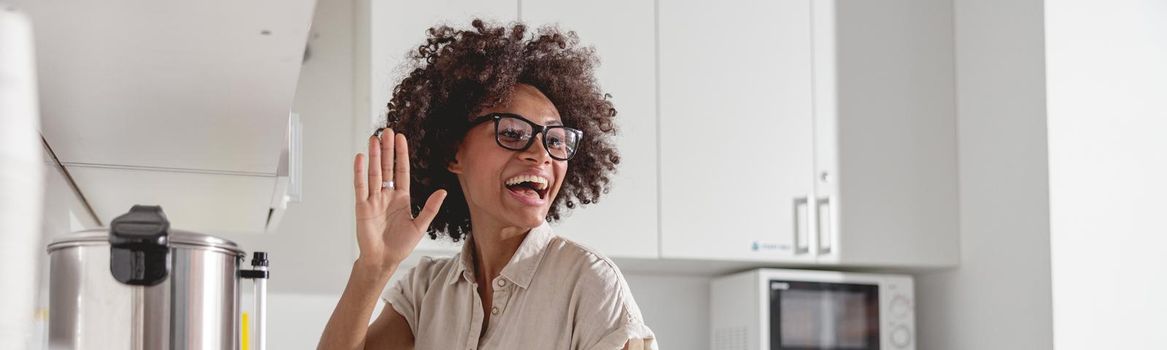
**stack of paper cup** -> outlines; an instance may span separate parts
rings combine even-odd
[[[42,161],[43,149],[39,134],[39,117],[37,103],[32,27],[27,17],[10,6],[0,3],[0,280],[4,286],[0,290],[0,330],[0,349],[25,349],[29,346],[37,294],[43,197],[44,165]]]

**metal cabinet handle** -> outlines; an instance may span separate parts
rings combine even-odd
[[[794,242],[794,253],[797,255],[805,254],[810,252],[809,237],[809,230],[808,225],[810,224],[809,201],[810,196],[795,197],[793,208],[794,222],[793,226]]]
[[[834,243],[833,240],[835,236],[833,221],[834,215],[832,201],[832,197],[816,198],[816,223],[818,238],[818,252],[820,255],[825,254],[829,254],[832,252]]]

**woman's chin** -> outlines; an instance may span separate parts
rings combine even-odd
[[[537,208],[523,208],[523,210],[517,210],[511,213],[510,217],[512,222],[515,226],[533,228],[541,225],[545,220],[546,216],[546,212]]]
[[[529,203],[535,200],[524,200],[518,196],[512,193],[508,193],[506,198],[503,199],[503,208],[508,212],[504,214],[513,225],[523,227],[536,227],[540,225],[545,221],[547,213],[549,209],[545,204],[544,199],[537,200],[542,203]]]

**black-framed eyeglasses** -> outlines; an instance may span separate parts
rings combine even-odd
[[[583,131],[560,125],[545,126],[537,124],[519,115],[511,113],[492,113],[470,120],[470,127],[492,120],[495,124],[495,134],[497,144],[505,149],[517,151],[524,151],[532,145],[537,134],[543,133],[542,143],[545,149],[553,159],[565,161],[573,157],[583,137]]]

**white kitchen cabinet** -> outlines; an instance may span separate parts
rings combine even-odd
[[[99,224],[105,224],[135,204],[176,203],[164,207],[168,215],[201,221],[185,221],[188,225],[241,232],[265,232],[274,227],[268,216],[282,213],[289,178],[298,164],[287,163],[296,156],[289,141],[289,116],[315,4],[314,0],[279,1],[273,0],[150,3],[16,0],[15,6],[29,13],[35,28],[42,136],[63,168],[77,179],[79,193],[97,210]],[[206,198],[203,208],[177,203],[193,198]],[[152,195],[142,192],[148,189],[163,191]],[[211,183],[231,185],[199,187]]]
[[[736,0],[714,3],[691,0],[662,0],[654,3],[605,1],[582,4],[559,0],[531,0],[519,2],[400,4],[371,0],[363,55],[368,74],[357,73],[357,91],[373,94],[357,96],[363,108],[356,127],[354,149],[364,151],[364,138],[381,119],[391,85],[403,72],[390,74],[409,48],[421,42],[423,29],[440,20],[462,26],[472,14],[505,21],[516,15],[533,27],[554,23],[578,31],[584,43],[594,44],[603,62],[596,74],[605,90],[611,92],[620,112],[617,144],[624,157],[610,194],[597,205],[579,210],[555,227],[558,232],[617,258],[678,264],[711,262],[786,265],[941,267],[959,262],[954,87],[950,13],[933,13],[905,2],[847,2],[804,0]],[[425,240],[418,251],[450,254],[459,245]]]
[[[272,0],[150,4],[17,0],[17,4],[31,15],[36,31],[38,74],[44,135],[62,164],[95,165],[115,165],[169,169],[274,174],[278,165],[289,110],[293,99],[315,0],[282,1]]]
[[[521,19],[530,26],[559,25],[562,30],[575,30],[584,44],[594,46],[602,62],[595,73],[602,89],[610,94],[617,110],[617,134],[614,141],[622,159],[612,180],[610,192],[602,197],[598,203],[575,209],[554,226],[556,233],[594,248],[608,256],[632,258],[658,258],[657,149],[657,117],[655,101],[655,36],[653,2],[608,0],[582,2],[566,0],[527,0],[521,2]]]
[[[714,5],[700,2],[663,0],[659,3],[662,190],[662,257],[825,265],[926,267],[952,266],[959,262],[954,91],[950,13],[928,13],[905,3],[809,1],[736,1]]]
[[[427,29],[440,24],[446,24],[456,28],[469,28],[472,19],[477,17],[489,22],[508,23],[518,18],[518,0],[491,0],[485,1],[463,0],[428,1],[380,0],[360,0],[357,5],[357,12],[355,85],[357,118],[354,128],[354,152],[367,152],[367,139],[376,128],[385,125],[386,105],[391,97],[392,89],[408,71],[403,69],[408,54],[425,42]],[[440,235],[438,241],[423,238],[417,249],[419,254],[430,255],[448,255],[460,249],[462,242],[454,243]]]
[[[811,0],[738,0],[715,2],[688,0],[663,0],[658,3],[659,34],[661,185],[661,256],[668,258],[810,262],[815,260],[811,247],[814,155]]]
[[[240,233],[251,233],[266,226],[268,218],[271,192],[277,183],[273,177],[220,174],[202,174],[111,168],[65,166],[65,168],[83,192],[90,206],[103,223],[108,224],[111,219],[126,213],[134,204],[160,205],[175,228],[189,230],[219,236],[227,236]]]

